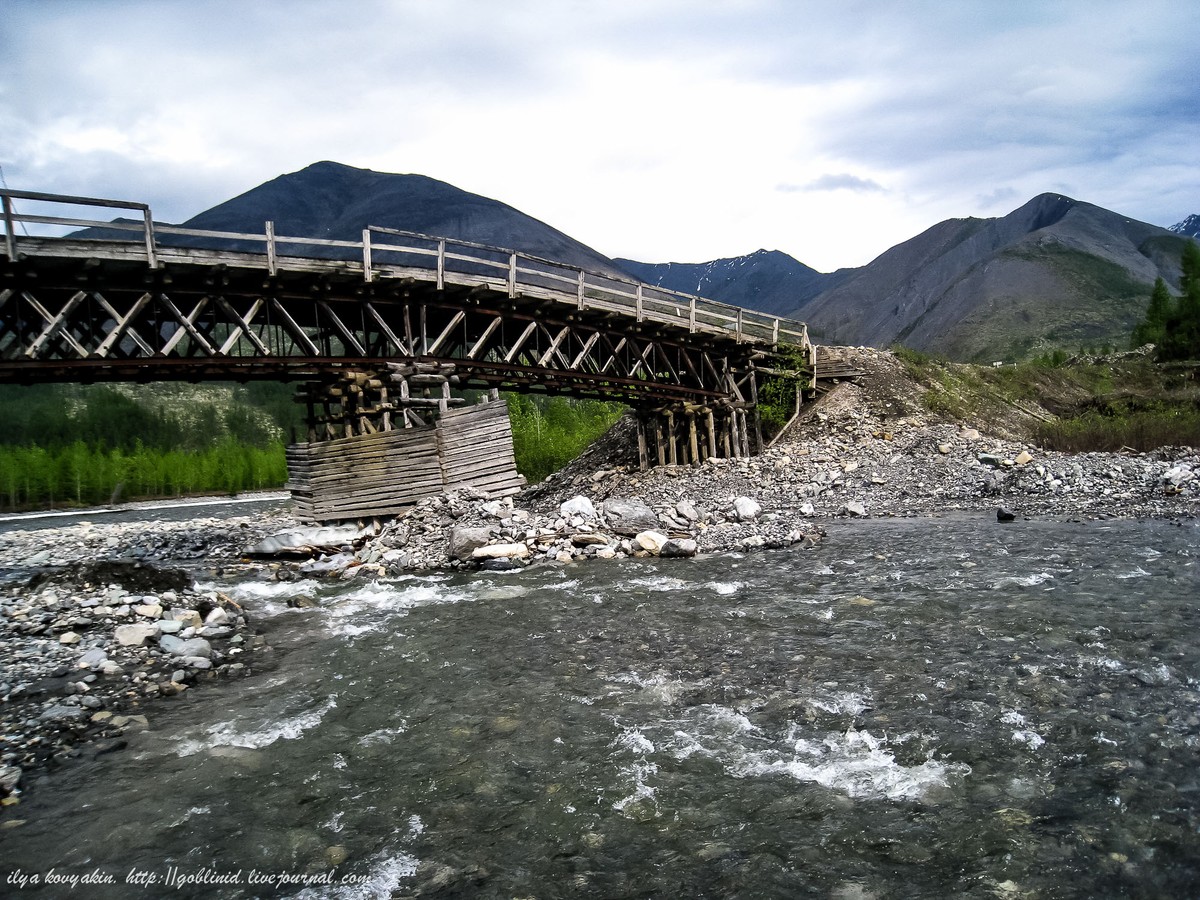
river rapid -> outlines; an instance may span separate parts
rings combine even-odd
[[[424,896],[537,897],[1183,897],[1200,893],[1200,529],[1194,521],[996,522],[992,514],[952,518],[834,523],[817,549],[533,567],[524,571],[285,583],[229,576],[211,584],[243,604],[277,650],[270,668],[241,681],[217,682],[153,707],[150,730],[130,736],[126,750],[69,764],[18,807],[25,824],[0,831],[0,866],[8,896],[349,897]]]

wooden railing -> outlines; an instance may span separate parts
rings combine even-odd
[[[580,310],[609,311],[635,317],[637,321],[673,325],[695,333],[719,334],[740,343],[810,347],[806,324],[691,295],[648,285],[614,274],[602,273],[516,251],[473,242],[375,226],[364,229],[361,242],[277,235],[272,221],[266,222],[262,234],[203,230],[155,224],[148,204],[5,189],[0,190],[5,226],[5,250],[10,260],[17,258],[20,240],[15,230],[18,223],[99,229],[140,235],[149,268],[159,268],[165,256],[190,249],[246,252],[245,244],[251,244],[250,252],[262,255],[272,276],[282,269],[328,265],[330,261],[352,266],[368,282],[397,277],[424,279],[437,285],[483,283],[512,297],[529,296],[572,304]],[[105,221],[54,215],[17,214],[13,200],[131,210],[141,212],[140,222]],[[293,256],[282,256],[279,249],[293,247],[303,252]],[[184,243],[160,240],[167,236],[187,239]],[[89,240],[120,241],[124,238],[106,236]],[[29,243],[43,248],[43,238]],[[78,235],[55,240],[81,240]]]

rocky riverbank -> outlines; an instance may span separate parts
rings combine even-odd
[[[119,749],[126,729],[146,726],[150,701],[177,697],[210,679],[244,674],[268,648],[253,626],[253,610],[244,610],[217,591],[197,589],[193,577],[240,574],[281,581],[302,577],[377,578],[438,569],[500,570],[533,564],[610,564],[627,557],[686,557],[698,554],[780,548],[813,549],[838,518],[938,515],[953,511],[1071,519],[1117,517],[1194,518],[1200,510],[1200,454],[1193,448],[1166,448],[1152,452],[1068,454],[1045,451],[1022,438],[1020,421],[992,421],[989,428],[936,418],[921,407],[890,354],[863,350],[857,362],[874,376],[840,386],[820,403],[811,405],[778,444],[757,457],[637,471],[629,423],[621,424],[565,470],[509,500],[491,500],[467,489],[427,499],[396,520],[317,529],[298,526],[284,506],[268,514],[178,522],[90,523],[6,531],[0,544],[0,653],[6,663],[0,681],[0,802],[13,806],[33,776],[67,757]],[[1021,407],[1014,417],[1045,414]]]
[[[0,541],[0,659],[0,804],[15,807],[23,788],[69,758],[109,753],[124,746],[127,731],[149,726],[153,700],[183,697],[188,690],[214,678],[238,677],[251,670],[248,662],[267,649],[262,636],[256,633],[245,610],[217,591],[197,589],[194,575],[237,561],[249,542],[291,521],[289,515],[277,512],[271,515],[228,519],[201,518],[180,522],[145,521],[136,523],[81,522],[62,526],[7,530]],[[179,567],[201,562],[200,569]]]

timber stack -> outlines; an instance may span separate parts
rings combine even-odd
[[[311,384],[298,398],[308,406],[308,441],[287,447],[288,483],[299,519],[309,522],[330,522],[392,516],[424,499],[467,484],[494,499],[514,495],[526,482],[516,470],[507,406],[493,390],[478,404],[468,407],[464,398],[451,396],[451,385],[458,383],[452,364],[389,364],[383,372],[346,372],[330,385]]]

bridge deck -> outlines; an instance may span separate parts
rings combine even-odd
[[[268,221],[262,234],[205,231],[153,224],[148,205],[1,190],[6,226],[5,252],[0,264],[0,381],[250,378],[311,379],[406,358],[459,365],[463,385],[545,390],[587,396],[607,396],[640,405],[685,401],[753,403],[753,389],[743,390],[756,362],[786,347],[816,361],[804,324],[514,251],[480,244],[375,227],[364,229],[361,242],[280,236]],[[16,214],[13,200],[139,209],[143,222],[97,221],[72,216]],[[21,223],[86,229],[61,238],[17,236]]]

